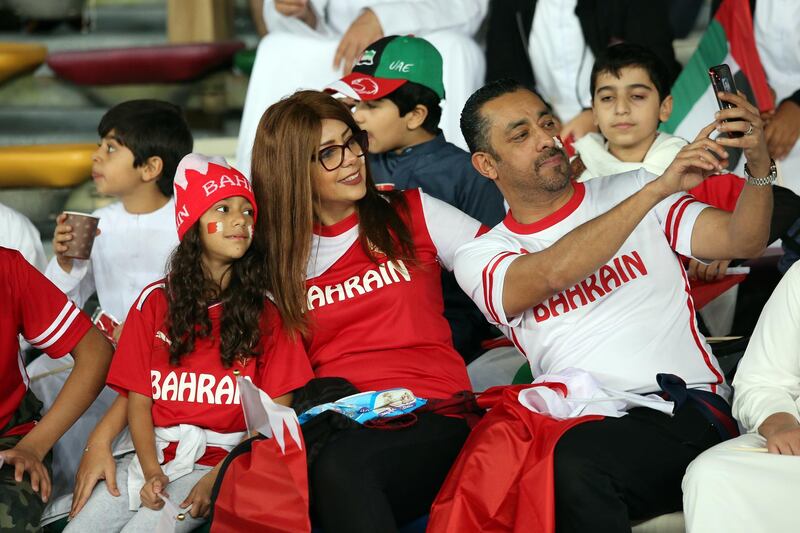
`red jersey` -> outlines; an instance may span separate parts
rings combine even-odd
[[[416,249],[416,265],[382,259],[377,264],[364,252],[358,237],[358,216],[354,214],[333,226],[316,226],[307,274],[307,298],[312,330],[305,343],[315,374],[320,377],[344,377],[362,391],[406,387],[422,398],[447,398],[459,391],[471,389],[463,359],[453,348],[450,328],[444,316],[441,283],[441,266],[452,271],[455,249],[473,239],[480,229],[480,223],[451,206],[415,190],[404,191],[409,208],[408,215],[401,213],[411,233]]]
[[[266,300],[261,319],[261,354],[257,357],[237,361],[227,369],[221,364],[219,342],[222,307],[219,303],[208,308],[211,325],[211,336],[195,339],[195,351],[182,357],[180,366],[171,366],[169,360],[169,340],[166,324],[168,306],[163,280],[146,287],[130,310],[108,376],[108,384],[122,394],[132,391],[153,398],[152,416],[154,427],[169,427],[181,424],[189,424],[221,433],[239,432],[246,430],[236,378],[240,376],[247,378],[273,398],[286,394],[304,385],[313,375],[302,342],[290,340],[284,332],[281,319],[274,305]],[[198,462],[202,464],[215,465],[228,453],[220,448],[208,447],[205,454]],[[172,442],[165,451],[165,463],[173,458],[177,444]]]
[[[28,379],[20,353],[18,335],[22,335],[32,346],[43,351],[52,358],[58,358],[70,352],[91,327],[90,320],[58,289],[38,271],[27,262],[18,251],[0,247],[0,321],[0,398],[0,430],[6,426],[22,400],[28,387]],[[26,424],[9,429],[2,435],[18,435],[30,430],[34,424]]]

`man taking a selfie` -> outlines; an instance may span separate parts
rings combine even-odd
[[[656,393],[675,404],[671,415],[648,407],[631,408],[626,416],[585,422],[565,431],[558,441],[553,455],[555,512],[558,531],[630,531],[630,520],[641,520],[681,509],[681,480],[687,464],[702,451],[737,432],[729,410],[730,390],[706,341],[698,331],[686,274],[675,252],[703,261],[758,255],[767,243],[775,174],[758,111],[739,95],[720,93],[719,98],[736,106],[719,112],[693,142],[685,146],[659,177],[642,168],[624,174],[575,183],[550,110],[535,93],[511,80],[500,80],[483,87],[469,99],[462,114],[462,128],[477,170],[497,184],[510,207],[506,220],[457,251],[455,269],[458,281],[492,323],[496,324],[528,359],[534,376],[578,369],[591,375],[601,387],[636,394]],[[732,214],[708,206],[685,192],[726,166],[729,148],[742,148],[747,161],[748,181]],[[709,138],[714,129],[723,134],[740,131],[742,136]]]

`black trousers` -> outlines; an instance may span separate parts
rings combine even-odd
[[[310,467],[309,482],[313,521],[327,533],[358,533],[363,532],[390,533],[397,530],[397,524],[402,525],[428,513],[431,505],[469,433],[468,425],[461,419],[429,413],[420,413],[416,424],[400,430],[363,429],[342,431],[323,447]]]
[[[567,431],[556,445],[554,461],[556,511],[556,529],[559,533],[572,532],[630,532],[631,521],[642,520],[680,510],[682,506],[681,482],[687,466],[699,453],[721,441],[718,432],[691,404],[685,404],[673,417],[647,408],[634,408],[624,417],[584,423]]]

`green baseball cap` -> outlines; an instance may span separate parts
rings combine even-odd
[[[431,89],[442,100],[445,96],[442,78],[442,58],[437,49],[426,39],[410,36],[387,36],[369,45],[354,66],[352,73],[331,84],[324,89],[329,92],[337,92],[357,100],[373,100],[383,98],[407,82],[413,82]]]

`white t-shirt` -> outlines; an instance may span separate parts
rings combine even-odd
[[[609,262],[588,278],[517,316],[507,317],[502,306],[505,274],[512,262],[523,254],[541,251],[553,244],[574,228],[606,212],[656,177],[641,170],[575,184],[575,194],[563,207],[540,221],[527,225],[516,222],[512,214],[485,235],[461,247],[456,254],[456,276],[461,286],[491,322],[498,325],[528,359],[534,375],[558,373],[571,367],[587,370],[604,386],[629,392],[650,393],[660,390],[655,380],[658,373],[670,373],[682,377],[690,387],[714,391],[728,398],[729,391],[717,362],[704,338],[698,331],[686,274],[675,252],[691,256],[691,235],[696,218],[706,206],[687,194],[676,194],[663,201],[648,213]]]
[[[47,263],[47,259],[42,244],[40,235],[34,224],[22,214],[4,204],[0,204],[0,241],[1,246],[19,251],[27,261],[43,273]]]
[[[63,271],[54,257],[50,262],[45,275],[81,308],[96,290],[101,308],[120,321],[124,320],[130,307],[146,285],[165,276],[168,258],[179,242],[174,217],[174,202],[171,198],[164,206],[153,212],[139,215],[128,213],[119,201],[95,211],[92,215],[100,218],[98,226],[102,233],[95,240],[89,260],[75,260],[71,273]]]

